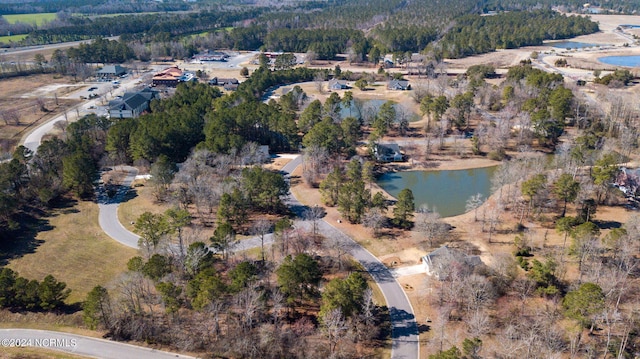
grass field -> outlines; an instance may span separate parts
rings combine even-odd
[[[126,270],[126,264],[130,258],[136,255],[137,251],[119,244],[104,234],[98,223],[98,206],[91,202],[79,202],[71,207],[56,210],[53,215],[47,218],[50,230],[39,232],[36,237],[37,243],[33,251],[15,259],[10,260],[8,267],[18,272],[21,276],[31,279],[42,280],[47,274],[51,274],[59,280],[67,283],[67,287],[73,291],[67,300],[69,304],[84,300],[88,292],[97,285],[106,286],[120,274]]]
[[[19,22],[30,24],[34,24],[39,26],[46,22],[53,21],[56,17],[56,13],[36,13],[34,14],[16,14],[2,15],[2,17],[6,19],[10,24],[13,24]]]
[[[22,40],[28,36],[27,34],[18,34],[20,35],[1,36],[0,37],[0,43],[3,43],[8,44],[11,42],[18,42]]]
[[[4,348],[4,347],[0,349],[0,357],[10,359],[38,358],[59,359],[73,359],[88,358],[88,357],[65,353],[53,350],[37,348],[32,348],[28,347],[24,348]]]
[[[187,36],[187,38],[191,39],[199,37],[205,37],[209,34],[215,33],[220,31],[224,31],[229,32],[234,28],[232,27],[223,27],[225,28],[220,28],[212,30],[200,32],[201,33],[192,34]]]

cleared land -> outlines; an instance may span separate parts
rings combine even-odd
[[[126,264],[130,258],[136,255],[136,251],[119,244],[104,234],[98,224],[98,206],[91,202],[80,202],[71,207],[57,210],[47,219],[49,223],[45,230],[40,231],[35,238],[36,244],[33,253],[28,253],[9,262],[8,267],[18,272],[22,276],[31,279],[42,280],[47,274],[51,274],[59,280],[65,282],[72,291],[66,303],[72,303],[84,300],[88,292],[97,285],[108,286],[118,275],[126,270]]]
[[[18,42],[22,40],[28,36],[27,34],[18,34],[20,35],[1,36],[0,37],[0,43],[4,43],[7,44],[11,42]]]
[[[35,13],[33,14],[13,14],[3,15],[2,17],[7,20],[10,24],[13,24],[19,22],[30,24],[34,24],[39,26],[45,23],[53,20],[57,17],[56,13]]]
[[[51,118],[71,109],[81,101],[63,97],[84,85],[68,85],[73,82],[72,78],[55,76],[51,74],[41,74],[0,80],[0,152],[10,151],[28,131]]]

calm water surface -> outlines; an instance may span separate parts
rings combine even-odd
[[[443,217],[454,216],[465,213],[466,202],[470,196],[480,192],[485,200],[491,192],[491,178],[497,167],[482,168],[465,170],[421,171],[414,171],[391,173],[384,174],[378,179],[377,184],[393,196],[397,198],[398,193],[405,188],[411,189],[414,195],[416,207],[426,205],[435,210]]]
[[[578,42],[570,41],[561,41],[557,42],[551,42],[546,44],[546,45],[557,48],[570,49],[578,49],[594,47],[602,46],[603,45]]]
[[[636,55],[629,56],[613,56],[601,57],[597,60],[606,64],[618,66],[635,67],[640,67],[640,56]]]

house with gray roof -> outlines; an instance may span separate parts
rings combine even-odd
[[[159,91],[148,88],[137,92],[127,92],[122,97],[109,102],[109,114],[111,118],[136,118],[145,111],[149,109],[149,105],[152,100],[160,98]]]
[[[398,144],[394,143],[380,143],[375,145],[373,150],[376,160],[382,162],[400,162],[404,161],[404,157],[402,153]]]
[[[106,65],[101,69],[96,72],[97,76],[104,79],[110,79],[114,78],[119,77],[127,73],[127,69],[119,65]]]
[[[347,83],[347,81],[335,79],[332,79],[328,81],[328,89],[331,90],[341,90],[348,89],[349,87]]]
[[[387,88],[390,90],[409,90],[412,88],[411,87],[408,80],[402,80],[394,79],[388,82]]]

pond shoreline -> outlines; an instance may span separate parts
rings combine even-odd
[[[476,157],[460,159],[453,159],[450,157],[444,157],[443,157],[429,161],[427,166],[421,163],[414,163],[410,160],[406,162],[392,162],[380,164],[377,176],[380,176],[386,173],[395,172],[424,171],[442,171],[465,170],[489,167],[500,165],[503,162],[491,160],[483,157]]]

